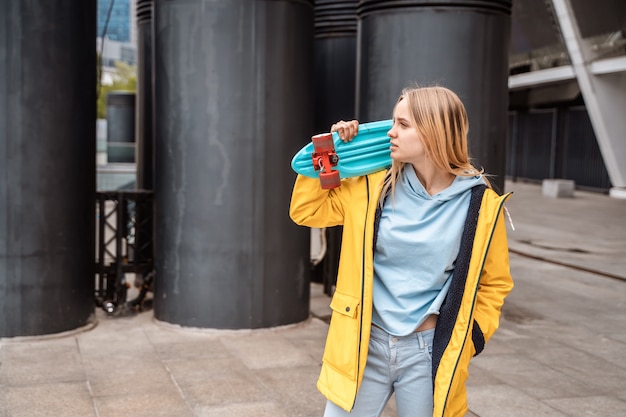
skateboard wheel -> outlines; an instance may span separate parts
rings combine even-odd
[[[318,153],[330,152],[334,151],[334,145],[331,133],[320,134],[316,135],[311,138],[314,148],[315,152]]]
[[[322,189],[331,189],[336,188],[340,186],[340,175],[339,171],[332,171],[328,172],[323,172],[319,174],[320,183]]]

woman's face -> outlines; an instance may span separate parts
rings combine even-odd
[[[426,153],[424,145],[411,121],[410,110],[406,99],[402,99],[396,105],[394,111],[392,128],[387,132],[391,140],[391,158],[400,162],[418,165],[426,157]]]

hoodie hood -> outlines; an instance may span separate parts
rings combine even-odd
[[[475,186],[481,184],[485,184],[483,177],[479,175],[466,177],[464,176],[457,176],[448,187],[438,193],[431,196],[424,187],[417,176],[411,164],[406,164],[400,179],[408,192],[412,193],[416,196],[420,197],[426,200],[432,200],[442,202],[448,201],[466,192]]]

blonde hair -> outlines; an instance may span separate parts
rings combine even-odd
[[[474,176],[484,174],[483,170],[478,170],[471,163],[468,151],[467,138],[469,127],[468,118],[464,105],[455,93],[445,87],[435,86],[433,87],[419,87],[405,88],[395,104],[406,99],[410,112],[411,121],[424,145],[428,156],[435,166],[457,176]],[[405,164],[392,159],[392,165],[382,184],[381,205],[390,190],[393,196],[396,183]],[[489,182],[483,175],[486,185],[490,186]]]

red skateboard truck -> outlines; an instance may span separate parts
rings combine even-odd
[[[324,133],[316,135],[311,138],[314,149],[314,151],[311,155],[313,166],[316,171],[319,171],[319,177],[322,190],[323,189],[332,189],[340,186],[340,173],[338,170],[334,170],[333,167],[336,167],[339,161],[339,157],[335,151],[332,133]]]
[[[383,120],[359,124],[357,135],[348,142],[342,141],[337,132],[319,134],[311,137],[311,141],[301,148],[292,158],[291,165],[295,172],[308,177],[320,179],[321,189],[332,189],[341,186],[341,179],[350,178],[366,175],[391,167],[390,146],[390,139],[387,134],[392,125],[392,120]]]

